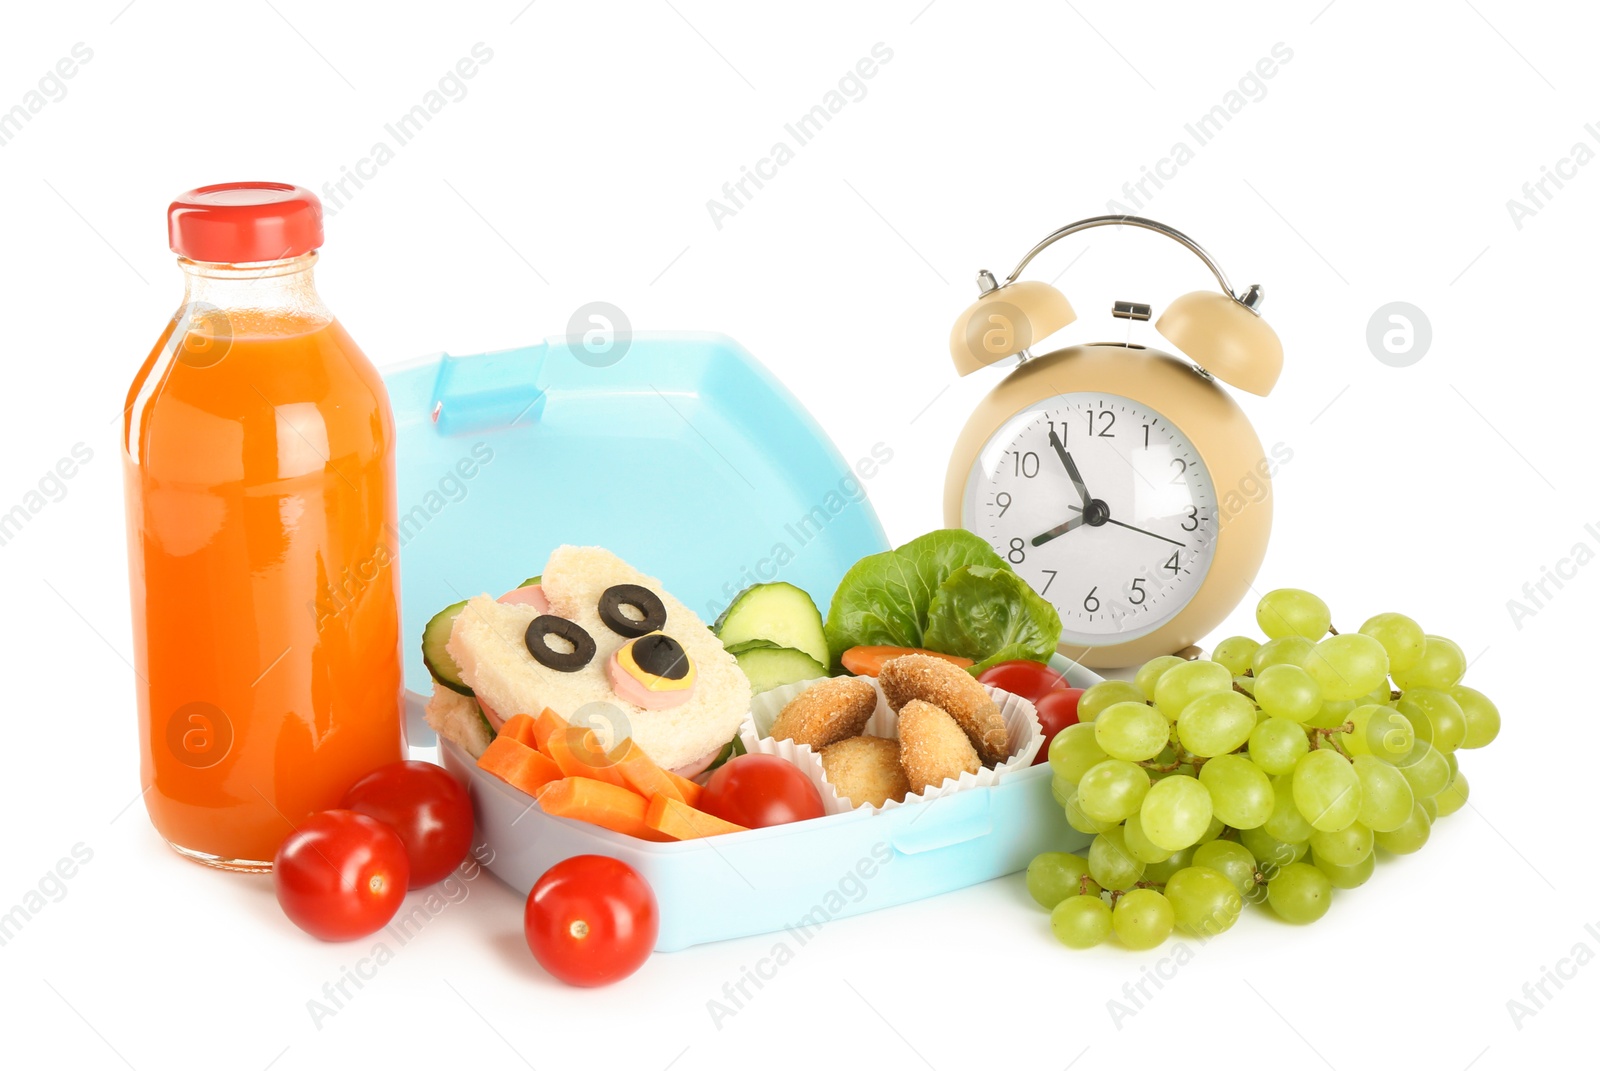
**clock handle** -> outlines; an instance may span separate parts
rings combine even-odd
[[[1235,293],[1220,265],[1195,241],[1182,232],[1163,223],[1143,217],[1128,215],[1103,215],[1079,220],[1059,228],[1037,243],[1022,259],[1007,277],[1003,285],[1013,284],[1032,260],[1046,248],[1069,235],[1097,227],[1128,225],[1152,231],[1178,242],[1198,257],[1210,270],[1226,294],[1251,311],[1257,313],[1264,299],[1262,288],[1253,284],[1242,294]],[[993,276],[986,272],[980,274],[980,291],[986,293],[997,288]]]

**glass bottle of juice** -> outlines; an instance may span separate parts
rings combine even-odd
[[[126,398],[123,445],[141,752],[141,780],[150,817],[160,834],[181,853],[214,867],[267,870],[281,840],[312,812],[335,806],[351,782],[404,754],[392,412],[379,374],[317,296],[312,271],[323,238],[320,202],[306,189],[274,183],[231,183],[194,189],[169,206],[169,239],[186,279],[185,301],[138,372]]]

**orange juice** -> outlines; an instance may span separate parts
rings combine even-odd
[[[174,250],[199,250],[207,260],[180,259],[188,278],[187,300],[132,382],[125,417],[124,457],[141,749],[141,775],[147,809],[156,828],[178,851],[216,866],[262,870],[289,831],[310,813],[335,806],[348,786],[370,770],[403,757],[393,423],[382,381],[355,343],[317,298],[310,273],[320,239],[320,207],[309,192],[270,186],[263,206],[260,184],[227,186],[218,207],[203,202],[211,187],[184,196],[172,212],[199,200],[210,218],[174,222]],[[315,231],[295,237],[295,225],[307,231],[305,197],[315,209]],[[242,206],[259,214],[217,232]]]

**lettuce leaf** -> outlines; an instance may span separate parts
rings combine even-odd
[[[974,659],[977,673],[999,662],[1021,657],[1046,662],[1060,641],[1061,623],[1057,610],[1011,570],[975,565],[961,567],[943,581],[930,603],[924,637],[925,647]]]
[[[997,657],[1047,659],[1059,641],[1060,623],[1054,608],[1030,589],[983,539],[963,529],[933,531],[894,550],[865,557],[848,571],[835,591],[824,630],[835,669],[844,650],[861,645],[925,647],[990,663]]]

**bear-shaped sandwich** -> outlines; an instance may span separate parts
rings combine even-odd
[[[521,713],[536,715],[546,708],[592,725],[608,749],[629,735],[657,765],[689,777],[706,768],[737,733],[750,704],[751,688],[742,670],[707,625],[659,584],[604,548],[563,545],[553,551],[539,580],[496,599],[486,593],[468,600],[454,619],[446,648],[459,676],[474,694],[470,697],[436,682],[426,711],[430,726],[477,759],[506,718]],[[579,713],[592,704],[607,704],[596,718]]]

